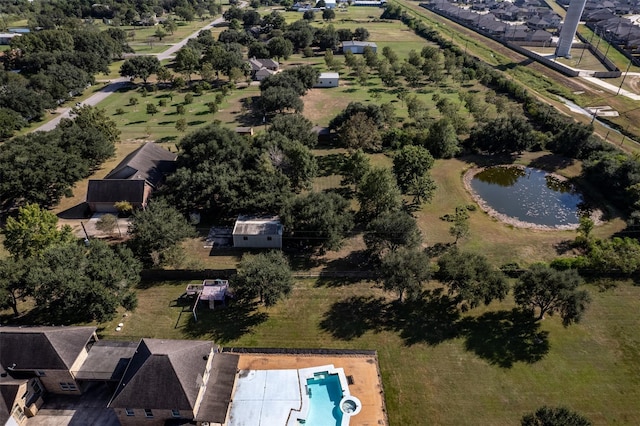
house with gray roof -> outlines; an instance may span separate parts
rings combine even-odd
[[[279,70],[279,64],[277,61],[267,58],[258,59],[254,57],[248,60],[248,62],[252,79],[256,81],[260,81],[265,78],[278,72]]]
[[[219,347],[207,341],[142,339],[139,344],[108,406],[114,409],[121,425],[163,425],[168,421],[192,421],[197,417],[200,421],[212,423],[224,423],[226,418],[236,373],[237,355],[219,353]]]
[[[75,374],[85,360],[92,345],[97,339],[94,327],[0,327],[0,425],[21,425],[26,423],[27,418],[35,416],[43,403],[44,392],[59,394],[72,394],[79,395],[82,391],[82,386]]]
[[[114,213],[118,211],[113,204],[122,201],[128,202],[135,208],[144,208],[152,191],[161,183],[166,175],[175,170],[177,154],[171,152],[152,142],[147,142],[126,157],[110,172],[102,179],[89,180],[86,200],[92,212],[107,212]]]
[[[70,394],[80,394],[82,390],[75,375],[87,357],[91,346],[97,340],[96,327],[1,327],[0,332],[0,364],[6,371],[10,371],[14,377],[38,377],[47,392]]]

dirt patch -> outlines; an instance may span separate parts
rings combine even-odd
[[[475,167],[468,170],[464,175],[463,180],[464,186],[474,200],[480,207],[484,211],[491,217],[518,228],[526,228],[530,229],[555,231],[560,230],[574,230],[578,228],[579,224],[549,226],[536,224],[519,220],[501,213],[489,206],[471,187],[471,181],[475,175],[486,169],[486,167]],[[600,225],[604,222],[602,221],[603,213],[601,210],[595,209],[590,216],[596,225]],[[549,174],[559,181],[566,181],[566,177],[553,173]],[[500,167],[518,167],[524,169],[524,166],[515,165],[499,166]]]

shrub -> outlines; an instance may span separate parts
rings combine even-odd
[[[132,106],[137,105],[139,101],[138,100],[136,97],[131,97],[129,100],[129,105]]]
[[[184,104],[191,104],[193,101],[193,95],[189,93],[190,94],[186,94],[184,100]]]

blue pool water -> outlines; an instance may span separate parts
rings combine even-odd
[[[306,426],[340,426],[342,421],[342,413],[339,407],[339,403],[343,396],[339,378],[336,374],[331,375],[326,373],[316,373],[313,379],[307,379],[307,385],[310,395],[310,404],[308,416],[304,424]]]

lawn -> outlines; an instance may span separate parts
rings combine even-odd
[[[603,292],[594,285],[587,286],[594,300],[581,324],[564,328],[557,317],[549,317],[539,324],[524,322],[510,323],[514,318],[510,311],[513,306],[509,300],[472,311],[461,318],[443,313],[444,308],[433,300],[411,306],[398,307],[369,283],[349,284],[308,280],[297,281],[290,297],[271,308],[240,304],[212,312],[198,310],[200,321],[193,323],[190,306],[177,303],[187,283],[175,282],[149,285],[139,291],[139,306],[136,312],[102,325],[102,338],[136,338],[140,337],[210,339],[227,346],[376,349],[378,352],[390,425],[432,424],[451,425],[475,424],[484,425],[515,425],[524,413],[544,404],[569,406],[590,418],[596,425],[633,424],[640,414],[637,403],[640,393],[636,373],[640,365],[640,340],[637,335],[640,319],[635,314],[640,307],[640,288],[625,282]],[[121,333],[113,331],[118,322],[125,323]]]

